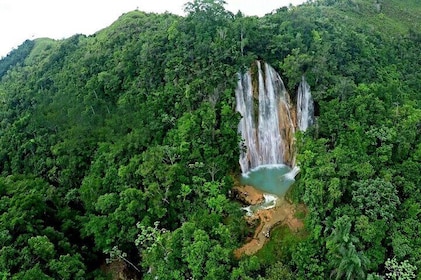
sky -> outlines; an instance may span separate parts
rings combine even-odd
[[[110,25],[122,14],[136,9],[144,11],[161,13],[166,11],[184,16],[183,5],[190,0],[0,0],[0,57],[7,55],[12,49],[17,47],[27,39],[33,39],[45,37],[56,39],[64,39],[76,34],[90,35]],[[225,0],[227,4],[225,8],[235,13],[240,10],[246,15],[256,15],[261,16],[283,6],[298,5],[306,0]]]

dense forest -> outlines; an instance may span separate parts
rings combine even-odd
[[[421,33],[421,3],[417,0],[314,0],[297,7],[282,7],[262,17],[252,17],[226,11],[223,0],[195,0],[185,5],[186,16],[135,11],[124,14],[110,26],[90,36],[78,34],[63,40],[42,39],[28,40],[0,61],[0,279],[119,279],[112,270],[122,270],[126,279],[421,279]],[[239,71],[244,71],[257,59],[267,62],[281,74],[292,98],[303,74],[311,87],[316,107],[316,126],[296,135],[297,161],[301,170],[288,194],[289,200],[306,205],[305,228],[299,235],[280,227],[273,233],[274,238],[258,254],[237,259],[233,253],[250,233],[238,201],[231,195],[236,174],[240,173],[238,161],[240,137],[236,130],[241,117],[235,110],[235,91]]]

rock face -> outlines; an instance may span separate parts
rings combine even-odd
[[[248,205],[256,205],[263,202],[264,201],[264,197],[262,192],[256,189],[251,186],[245,185],[239,185],[233,188],[236,198],[242,202]]]
[[[256,61],[249,71],[239,76],[238,85],[236,90],[237,110],[242,116],[238,129],[243,139],[243,145],[240,160],[240,165],[243,173],[246,173],[252,169],[262,165],[281,164],[286,164],[292,166],[294,163],[294,136],[295,128],[293,118],[291,113],[292,109],[290,98],[285,88],[283,81],[277,72],[269,65],[260,61]]]

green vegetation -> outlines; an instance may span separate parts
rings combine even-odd
[[[267,264],[272,264],[274,260],[281,261],[285,263],[290,259],[299,241],[304,240],[305,236],[304,232],[295,233],[291,231],[287,225],[281,225],[273,228],[270,234],[270,239],[260,251],[256,255],[260,258],[262,263]]]
[[[32,50],[34,46],[34,42],[30,40],[27,40],[21,44],[18,48],[13,50],[5,57],[1,58],[0,69],[0,78],[2,78],[7,72],[7,71],[15,66],[23,64],[26,57]]]
[[[229,13],[224,9],[222,0],[196,0],[186,5],[187,16],[181,17],[170,14],[151,14],[135,11],[123,15],[111,26],[91,36],[77,35],[62,41],[43,39],[27,41],[0,61],[0,278],[5,279],[107,279],[106,270],[100,269],[109,259],[126,263],[126,272],[140,279],[307,279],[414,279],[421,277],[421,72],[420,29],[421,5],[418,1],[381,0],[320,0],[297,7],[282,8],[261,18]],[[229,196],[233,181],[229,174],[239,173],[237,127],[240,117],[235,111],[235,89],[238,70],[248,68],[255,59],[264,59],[280,72],[293,98],[297,84],[303,74],[311,86],[316,105],[317,124],[306,133],[297,135],[298,159],[301,171],[289,197],[308,206],[305,237],[295,236],[283,228],[273,231],[274,238],[258,255],[235,260],[233,250],[241,245],[248,232],[239,204]]]

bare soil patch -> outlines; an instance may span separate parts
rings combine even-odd
[[[292,204],[283,198],[279,198],[275,207],[267,210],[263,209],[258,210],[251,216],[246,216],[247,222],[250,224],[255,224],[256,220],[260,221],[259,225],[256,229],[252,239],[250,240],[241,247],[234,251],[236,258],[239,258],[243,255],[252,255],[259,251],[270,238],[270,232],[273,227],[280,224],[287,225],[292,231],[297,232],[303,228],[303,222],[294,215],[299,210],[298,207],[303,208],[303,206],[297,206]],[[238,192],[239,199],[251,205],[257,204],[263,201],[263,193],[250,186],[238,186],[235,188]],[[248,193],[245,196],[244,192]]]

